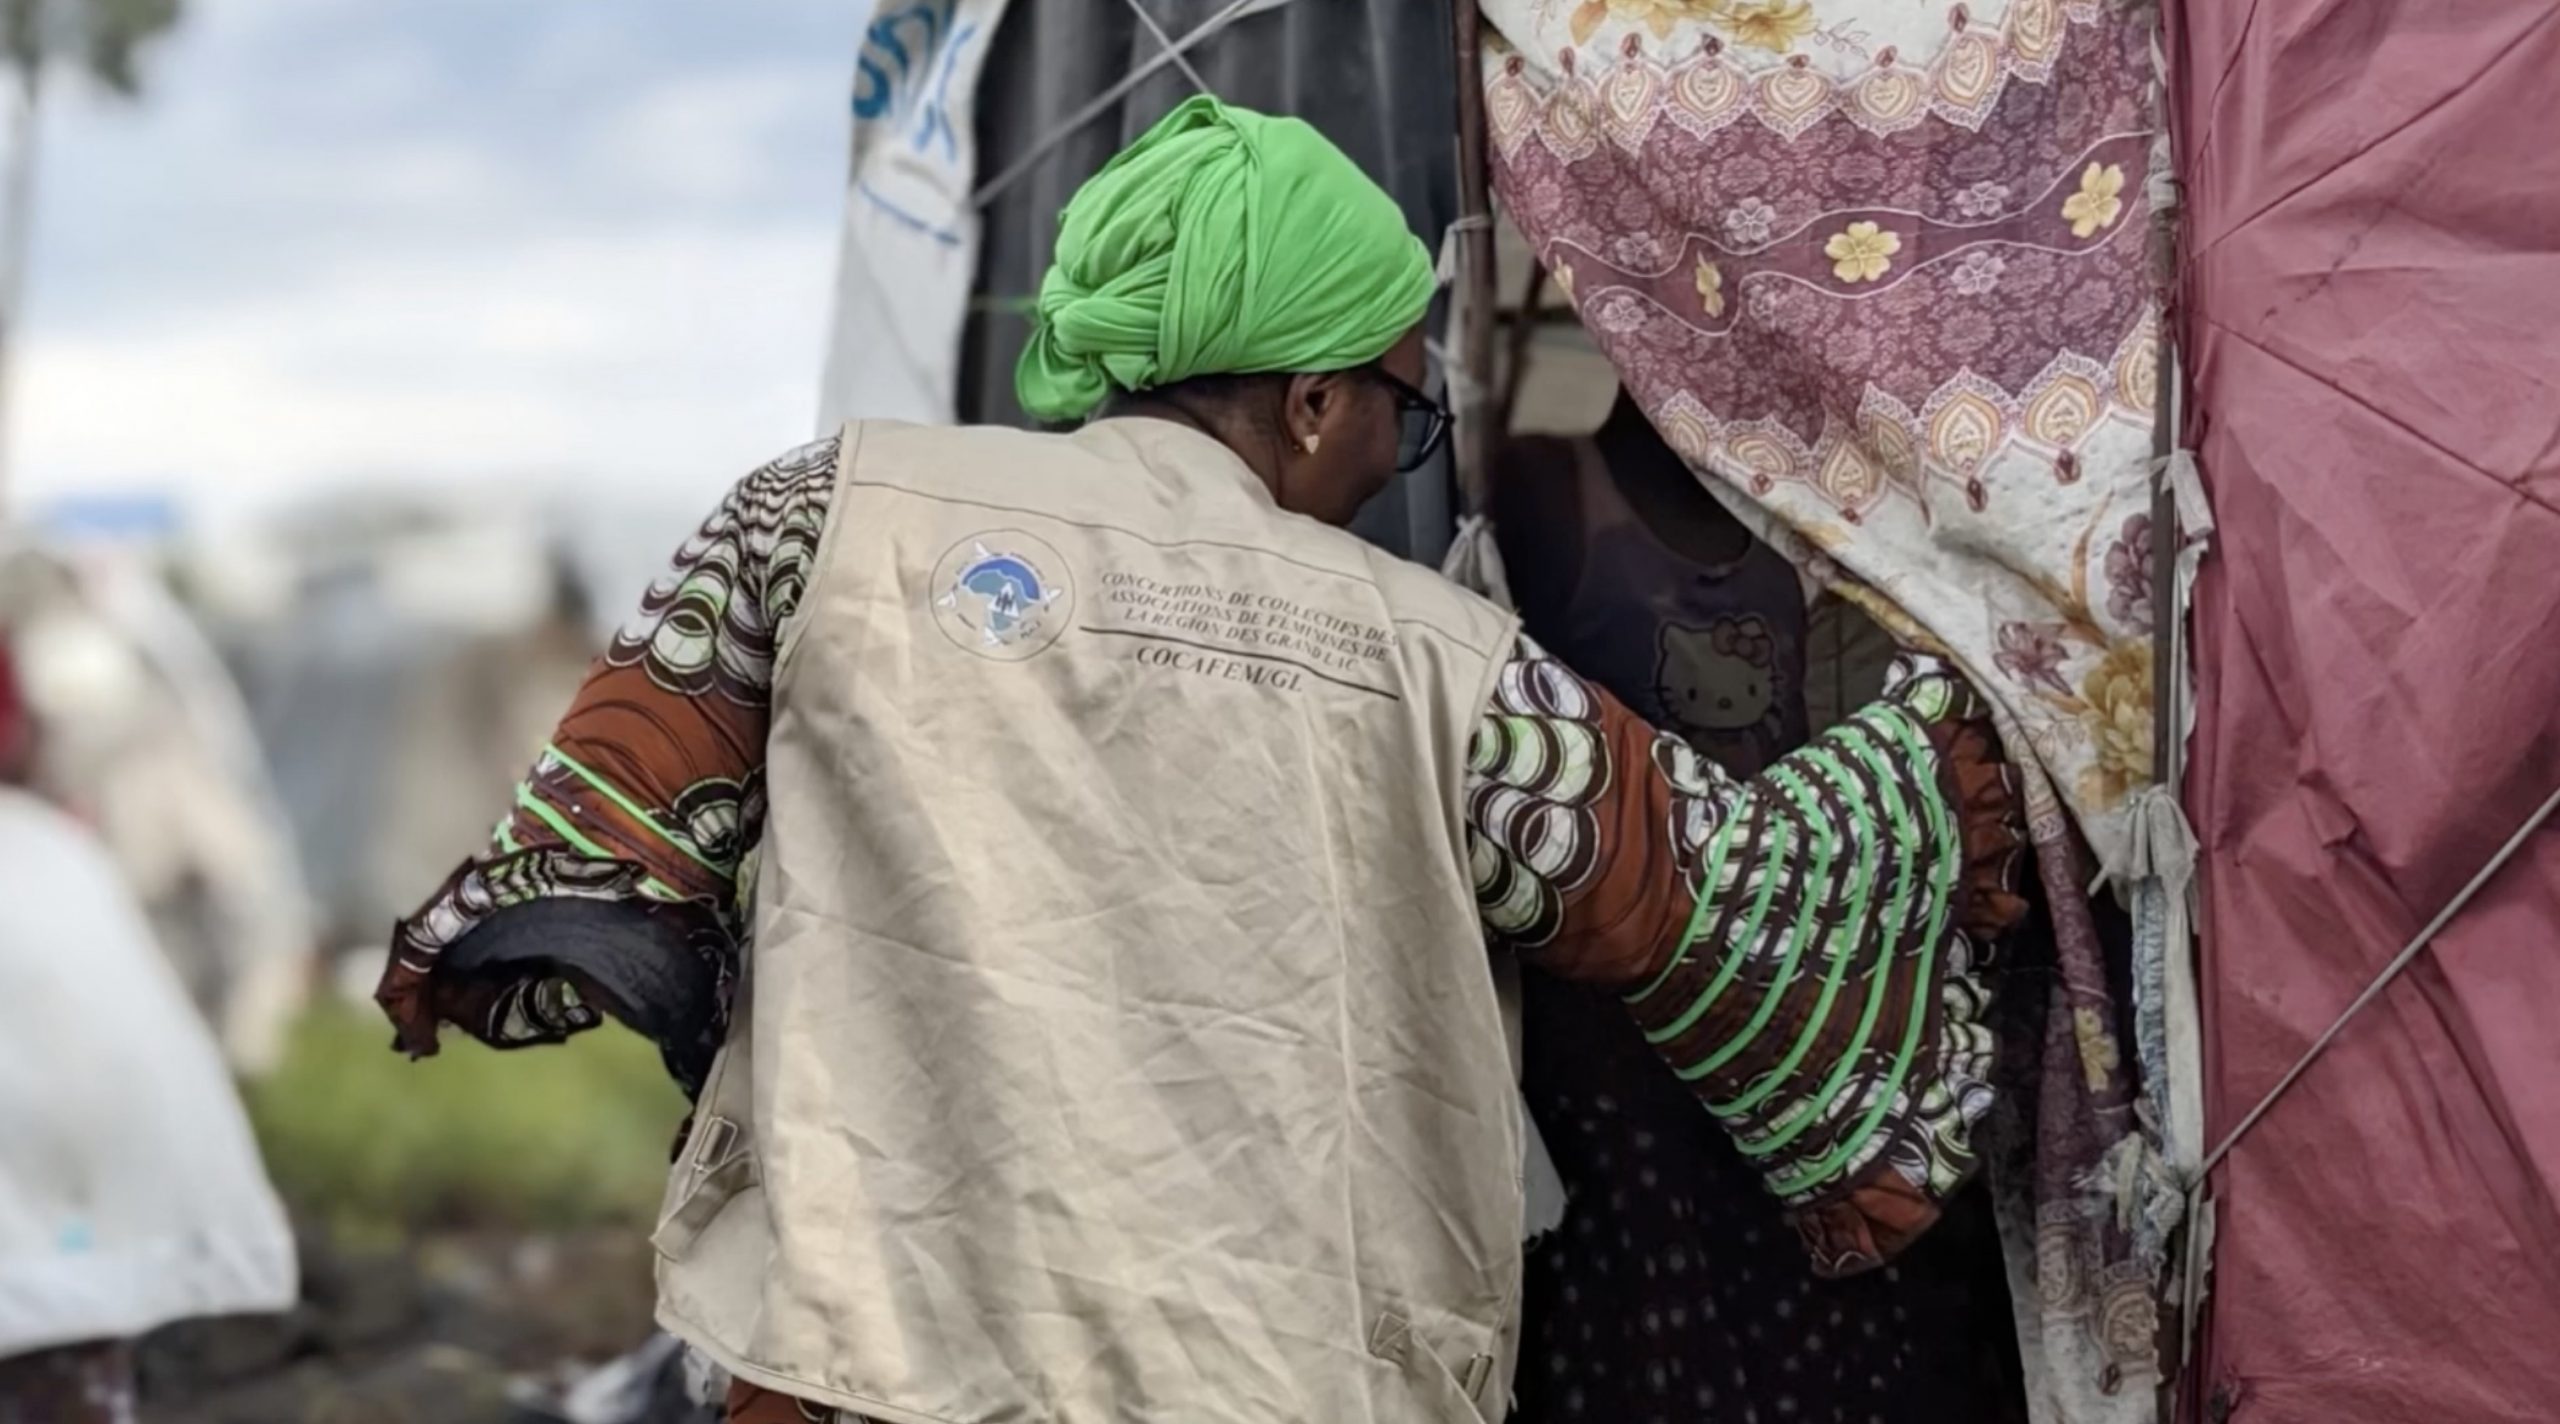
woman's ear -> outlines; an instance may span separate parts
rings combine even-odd
[[[1341,373],[1301,373],[1291,376],[1285,386],[1282,418],[1285,437],[1295,450],[1303,454],[1315,454],[1321,447],[1321,439],[1339,414],[1338,407],[1346,394],[1346,381]]]

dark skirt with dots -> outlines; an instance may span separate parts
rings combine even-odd
[[[1524,990],[1526,1094],[1572,1196],[1564,1225],[1530,1251],[1514,1424],[2005,1424],[2026,1419],[2013,1322],[1986,1194],[1977,1183],[1951,1204],[1947,1217],[1891,1268],[1843,1281],[1818,1280],[1774,1200],[1686,1086],[1674,1079],[1611,994],[1530,975]]]

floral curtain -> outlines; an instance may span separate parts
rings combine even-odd
[[[2123,866],[2134,797],[2152,774],[2149,479],[2161,369],[2148,190],[2156,136],[2151,12],[2079,0],[1482,0],[1496,36],[1484,78],[1500,199],[1665,437],[1714,488],[1794,559],[1902,635],[1949,650],[2000,705],[2012,750],[2023,749],[2055,936],[2053,969],[2012,1106],[2032,1124],[2016,1168],[2000,1174],[2038,1416],[2073,1422],[2149,1418],[2156,1238],[2133,1231],[2143,1139],[2074,827],[2105,866]]]

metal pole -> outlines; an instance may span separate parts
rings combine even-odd
[[[1477,0],[1452,0],[1456,72],[1460,217],[1456,226],[1458,259],[1453,319],[1458,328],[1450,347],[1456,363],[1448,381],[1456,421],[1454,454],[1461,507],[1467,513],[1484,513],[1488,504],[1492,454],[1497,435],[1490,422],[1497,303],[1494,241],[1489,193],[1488,149],[1481,73],[1482,21]]]
[[[2185,649],[2179,622],[2184,609],[2177,595],[2178,557],[2183,539],[2169,465],[2182,434],[2177,428],[2182,404],[2174,395],[2182,375],[2164,319],[2157,360],[2154,480],[2150,511],[2152,631],[2154,654],[2153,780],[2176,793],[2183,770],[2180,691],[2184,684],[2177,661]]]

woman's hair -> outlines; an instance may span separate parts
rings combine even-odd
[[[1140,392],[1115,390],[1106,404],[1105,413],[1134,404],[1156,402],[1207,414],[1241,418],[1258,423],[1269,423],[1280,405],[1279,394],[1289,376],[1285,373],[1217,373],[1195,376]]]

